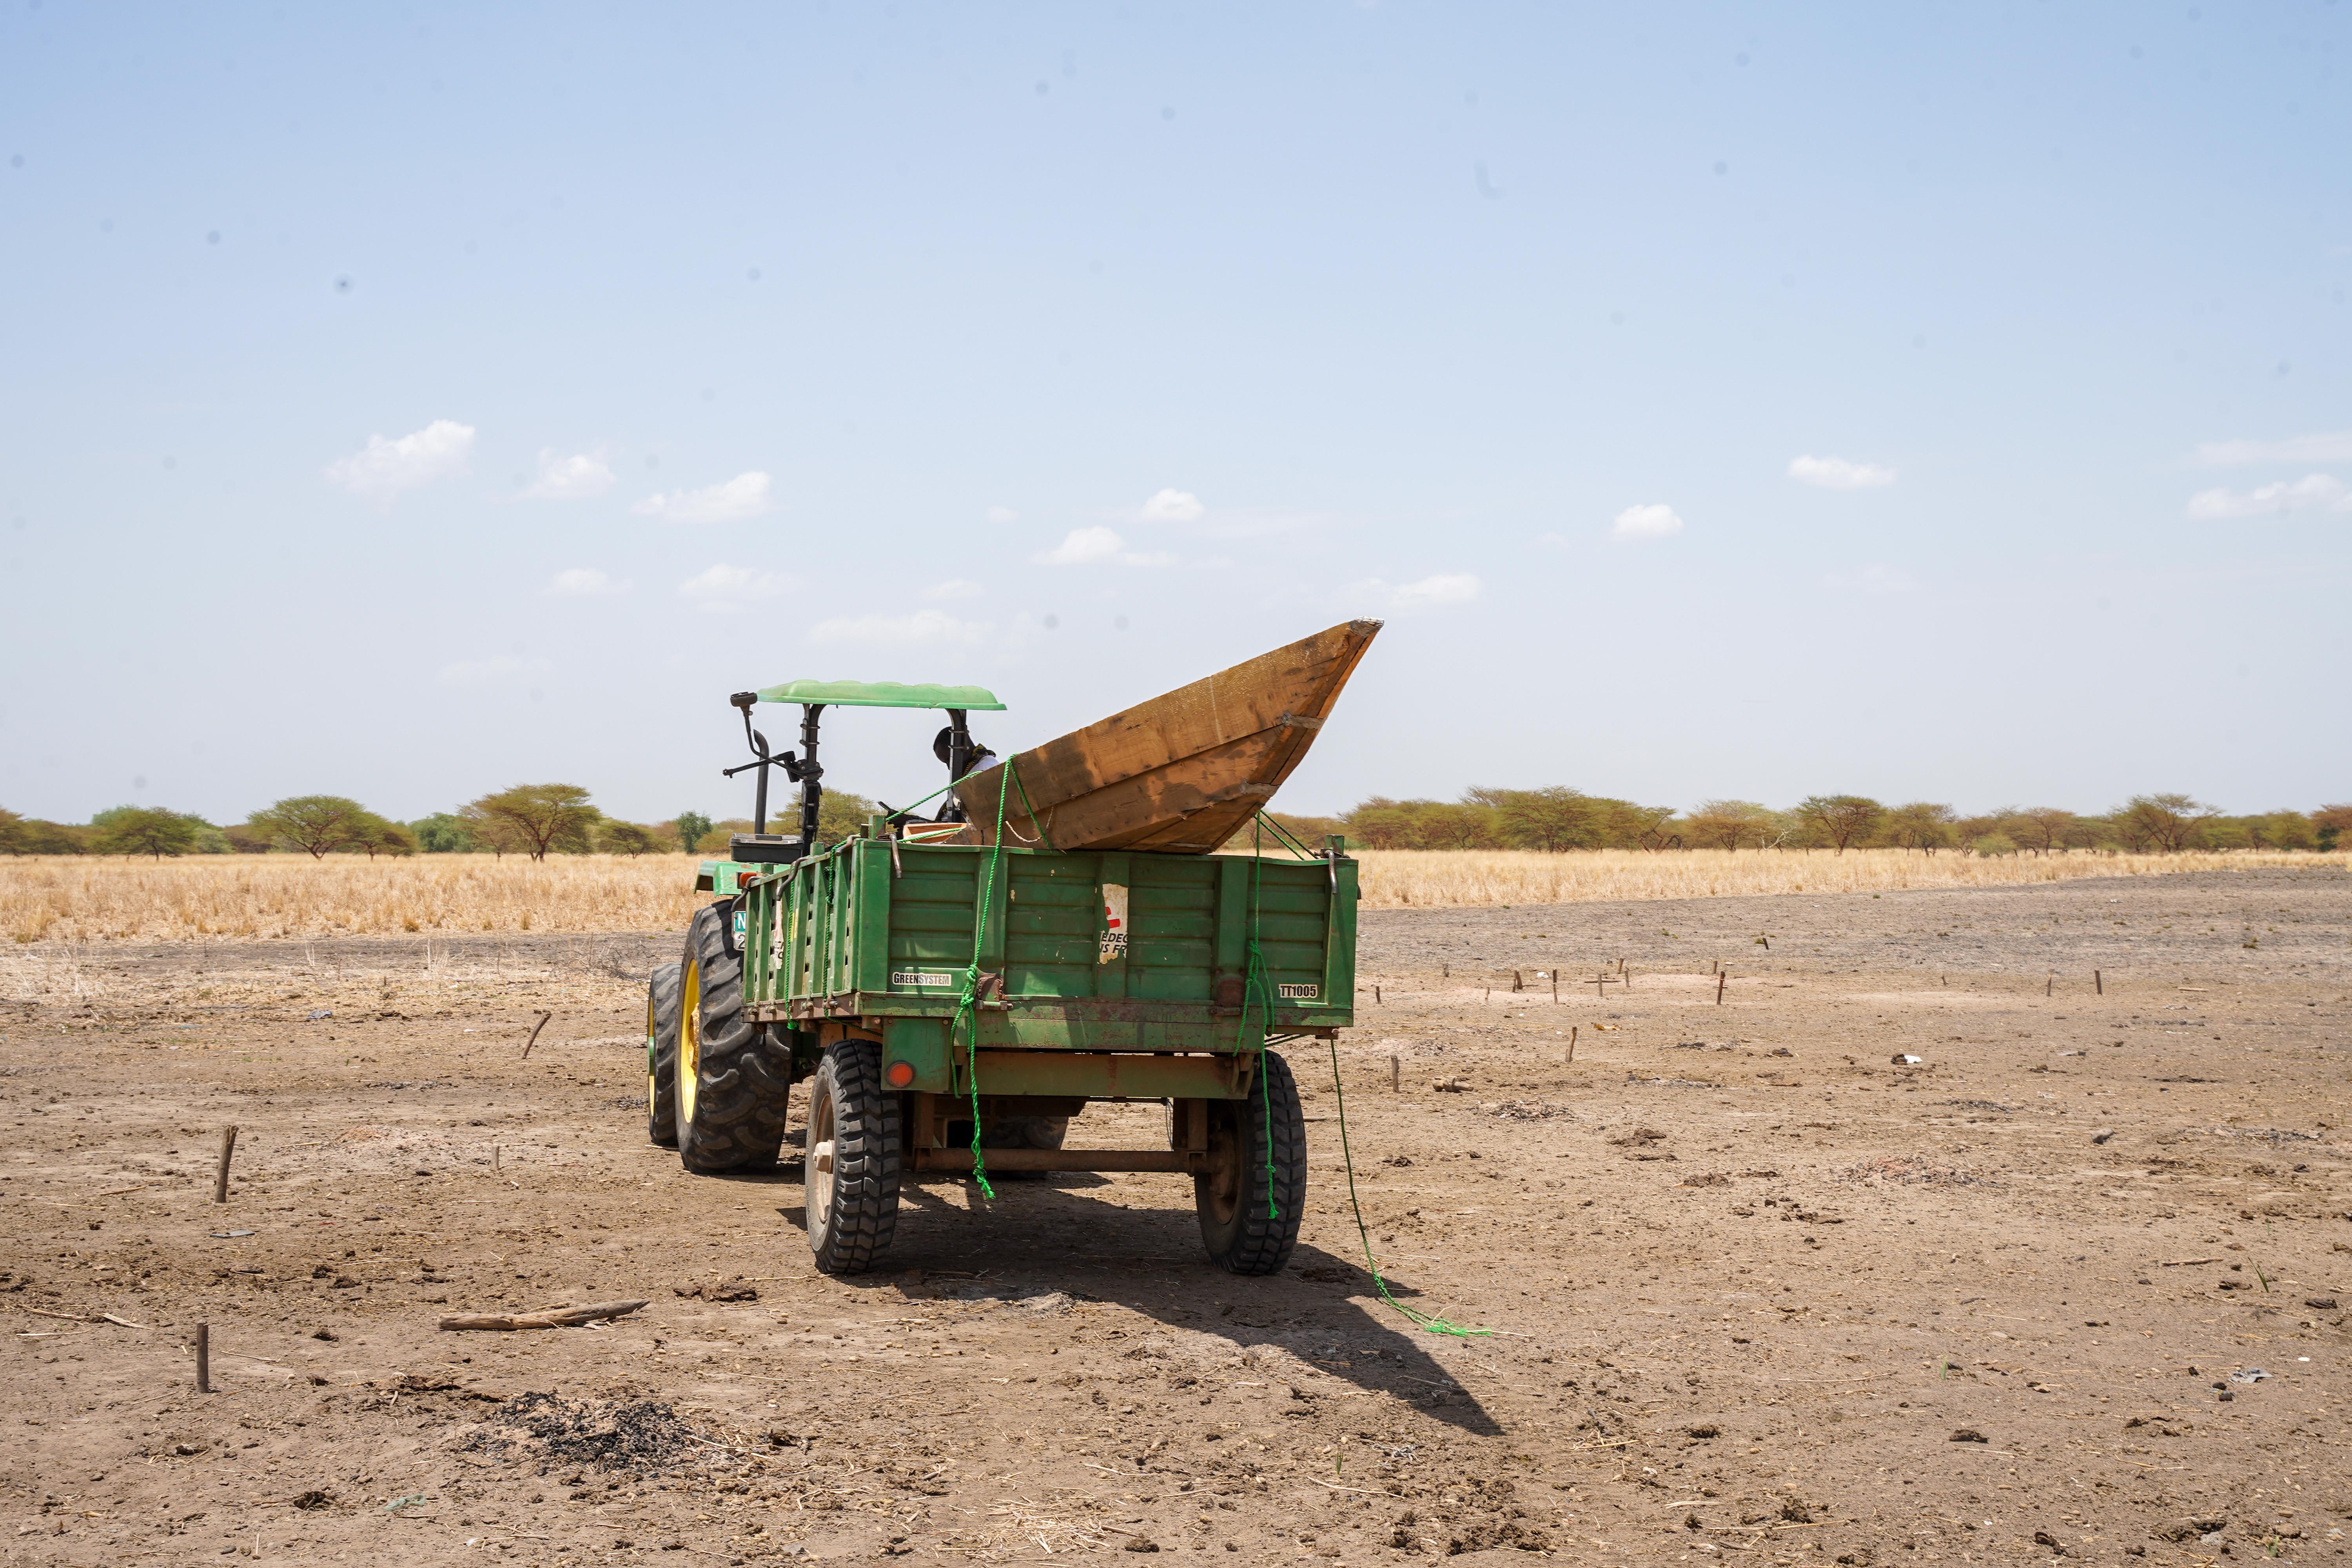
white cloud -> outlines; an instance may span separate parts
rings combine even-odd
[[[1805,455],[1792,458],[1787,468],[1788,476],[1801,482],[1830,489],[1851,490],[1883,487],[1895,482],[1895,470],[1882,466],[1839,458]]]
[[[551,596],[599,596],[626,592],[632,584],[625,581],[616,581],[601,570],[582,567],[567,569],[557,574],[543,592]]]
[[[1907,573],[1898,568],[1882,563],[1870,563],[1853,570],[1830,574],[1823,580],[1824,585],[1836,589],[1874,594],[1905,592],[1916,587],[1915,579]]]
[[[1481,584],[1478,577],[1469,574],[1437,574],[1401,586],[1391,596],[1391,606],[1402,610],[1467,603],[1478,597]]]
[[[538,478],[520,493],[527,500],[588,500],[604,495],[616,481],[602,450],[564,457],[544,447],[538,453]]]
[[[439,672],[440,679],[452,684],[477,684],[520,676],[545,673],[554,668],[550,659],[500,656],[483,660],[457,662],[443,666]]]
[[[1171,489],[1160,489],[1145,502],[1139,511],[1139,521],[1150,522],[1190,522],[1201,518],[1205,509],[1196,495]]]
[[[2196,461],[2205,466],[2230,466],[2263,462],[2328,464],[2352,463],[2352,431],[2310,434],[2273,441],[2238,440],[2201,444],[2196,449]]]
[[[2352,511],[2352,489],[2330,475],[2313,474],[2294,482],[2276,481],[2242,493],[2217,488],[2198,493],[2188,502],[2187,514],[2192,520],[2213,521],[2282,514],[2303,510]]]
[[[1175,557],[1164,552],[1139,552],[1128,551],[1122,538],[1108,527],[1097,526],[1072,530],[1057,548],[1032,555],[1035,563],[1052,565],[1113,564],[1151,567],[1172,565]]]
[[[992,628],[984,624],[961,621],[940,610],[923,610],[899,616],[875,615],[829,619],[819,623],[808,633],[811,643],[862,643],[905,647],[953,643],[972,645],[983,639]]]
[[[1019,521],[1020,514],[1012,509],[1002,506],[990,506],[986,511],[986,521],[992,524],[1003,524]]]
[[[1473,574],[1437,574],[1399,586],[1378,578],[1361,580],[1340,588],[1339,597],[1349,605],[1402,612],[1433,608],[1467,603],[1478,598],[1481,589],[1480,580]]]
[[[713,610],[732,610],[756,601],[777,597],[793,590],[797,584],[790,575],[717,563],[679,584],[678,593]]]
[[[771,477],[763,471],[749,471],[721,484],[698,489],[655,495],[633,506],[632,512],[674,523],[698,523],[738,521],[762,515],[771,510]]]
[[[472,426],[444,419],[392,441],[372,434],[362,451],[330,464],[325,472],[330,482],[387,509],[399,493],[465,471],[476,433]]]
[[[975,597],[980,596],[984,591],[981,584],[965,580],[951,579],[932,585],[923,591],[923,596],[929,600],[940,601]]]
[[[1618,513],[1613,520],[1613,535],[1620,539],[1661,538],[1676,535],[1683,531],[1684,522],[1670,506],[1661,503],[1633,506]]]

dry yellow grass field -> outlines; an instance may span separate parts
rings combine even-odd
[[[635,857],[562,856],[541,864],[513,857],[438,856],[371,861],[360,857],[205,857],[158,862],[93,856],[0,859],[0,931],[17,943],[244,940],[361,935],[647,931],[682,929],[700,896],[692,891],[694,859],[680,854]],[[1845,853],[1777,851],[1360,851],[1365,908],[1436,908],[2000,885],[2279,865],[2352,864],[2352,857],[2249,853],[1985,858],[1874,849]]]

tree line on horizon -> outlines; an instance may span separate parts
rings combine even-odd
[[[1341,816],[1267,815],[1300,838],[1341,833],[1356,847],[1380,849],[1685,850],[1902,848],[1929,855],[1948,851],[1984,855],[2254,849],[2332,852],[2352,824],[2352,803],[2232,816],[2180,793],[2139,795],[2104,815],[2083,815],[2059,807],[2006,807],[1969,816],[1940,802],[1886,805],[1860,795],[1813,795],[1785,810],[1743,800],[1710,800],[1687,812],[1551,786],[1535,789],[1472,788],[1456,801],[1373,796]],[[343,796],[288,796],[229,826],[160,807],[121,805],[97,813],[87,825],[30,819],[0,806],[0,854],[25,855],[352,854],[514,854],[542,861],[549,854],[724,853],[730,835],[752,831],[750,818],[712,819],[690,810],[656,824],[634,824],[602,813],[581,785],[521,784],[483,795],[459,808],[402,824]],[[854,793],[827,789],[821,802],[820,843],[854,834],[878,805]]]
[[[1681,850],[1903,848],[1928,855],[1948,851],[1984,855],[2256,849],[2331,852],[2352,826],[2352,803],[2235,816],[2177,792],[2138,795],[2105,814],[2084,815],[2062,807],[2008,807],[1966,816],[1946,803],[1913,802],[1891,805],[1857,795],[1813,795],[1785,810],[1741,800],[1712,800],[1686,812],[1552,786],[1536,789],[1472,788],[1457,800],[1370,798],[1336,817],[1268,814],[1300,837],[1339,832],[1356,847],[1382,849]]]
[[[378,815],[350,797],[319,795],[288,797],[252,813],[241,823],[217,825],[198,815],[150,806],[122,805],[98,812],[88,824],[63,824],[29,817],[0,806],[0,853],[14,855],[145,854],[157,859],[193,854],[364,854],[370,858],[425,854],[515,854],[543,861],[549,854],[724,853],[730,834],[753,831],[751,818],[713,819],[691,810],[656,824],[636,824],[604,815],[581,785],[520,784],[483,795],[461,807],[404,823]],[[855,832],[877,805],[853,793],[828,789],[821,799],[818,839],[827,843]]]

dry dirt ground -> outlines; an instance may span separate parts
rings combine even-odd
[[[1118,1551],[1252,1564],[1295,1559],[1902,1563],[2022,1559],[2341,1562],[2352,1523],[2347,1067],[2352,1046],[2352,878],[2315,869],[1918,893],[1369,915],[1360,1019],[1339,1052],[1361,1210],[1398,1300],[1489,1334],[1425,1333],[1381,1300],[1361,1264],[1326,1053],[1292,1048],[1310,1097],[1315,1194],[1290,1274],[1236,1279],[1205,1267],[1181,1180],[1154,1174],[1005,1184],[992,1205],[948,1179],[909,1192],[887,1273],[831,1280],[809,1267],[797,1165],[735,1179],[690,1179],[642,1133],[639,982],[667,938],[17,952],[0,957],[1,1559],[23,1563],[850,1561],[1068,1563]],[[621,1298],[651,1304],[611,1327],[507,1334],[436,1332],[441,1313]],[[1072,1143],[1153,1142],[1156,1107],[1094,1109]],[[210,1202],[220,1128],[240,1127],[231,1201]],[[189,1337],[208,1322],[215,1393],[195,1392]],[[542,1006],[555,1017],[525,1061],[524,1029]],[[1632,985],[1582,984],[1623,959]]]

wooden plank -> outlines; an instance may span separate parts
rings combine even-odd
[[[1012,760],[1021,783],[1007,810],[1007,829],[1020,842],[1041,835],[1056,849],[1139,848],[1198,855],[1216,848],[1265,805],[1302,758],[1381,623],[1360,620],[1327,629],[1018,754]],[[984,843],[993,831],[1003,769],[995,766],[970,776],[956,786],[977,839]],[[1035,817],[1021,805],[1024,792]]]

